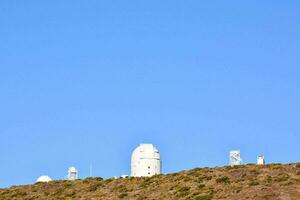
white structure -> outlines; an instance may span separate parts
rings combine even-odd
[[[74,180],[78,179],[78,170],[74,167],[69,167],[68,171],[67,180]]]
[[[48,176],[46,175],[42,175],[44,176],[40,176],[36,181],[36,183],[41,182],[49,182],[53,180]]]
[[[151,144],[141,144],[133,151],[131,159],[131,176],[136,177],[151,176],[156,175],[161,173],[161,165],[160,154],[158,150]]]
[[[121,175],[121,178],[128,178],[130,176],[126,175]]]
[[[264,155],[259,155],[257,158],[257,165],[265,165],[265,160]]]
[[[129,175],[122,175],[120,176],[114,176],[111,178],[116,179],[122,179],[120,178],[124,179],[129,177]]]
[[[229,157],[230,163],[229,163],[231,166],[240,165],[242,164],[242,159],[240,154],[240,150],[232,150],[231,152],[230,150]]]

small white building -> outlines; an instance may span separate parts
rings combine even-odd
[[[131,159],[131,176],[136,177],[147,177],[159,174],[161,174],[161,163],[160,154],[158,150],[151,144],[141,144],[133,151]]]
[[[68,171],[67,180],[74,180],[78,179],[78,170],[74,167],[69,167]]]
[[[242,164],[242,160],[240,152],[240,150],[232,150],[231,152],[230,150],[229,157],[229,162],[230,166],[240,165]]]
[[[49,182],[53,180],[48,176],[47,175],[43,175],[39,177],[38,178],[36,181],[36,183],[42,182],[46,183],[44,182]]]
[[[264,155],[259,155],[257,158],[257,165],[265,165],[265,160]]]

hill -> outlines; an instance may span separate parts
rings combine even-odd
[[[274,164],[262,166],[252,165],[244,165],[232,167],[202,168],[198,168],[171,174],[154,176],[149,178],[136,178],[114,179],[88,178],[83,180],[69,181],[54,181],[47,183],[37,183],[33,185],[19,186],[15,186],[5,189],[0,189],[0,200],[24,199],[28,200],[39,199],[51,199],[55,200],[64,199],[82,199],[86,200],[99,199],[103,199],[107,200],[114,199],[126,199],[141,200],[145,199],[162,200],[191,199],[199,200],[222,199],[239,200],[243,199],[256,200],[262,199],[295,200],[300,200],[300,163],[296,164]]]

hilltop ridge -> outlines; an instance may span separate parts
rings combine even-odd
[[[35,199],[48,200],[71,199],[94,200],[102,199],[109,200],[120,199],[141,200],[145,199],[160,200],[188,199],[193,200],[217,200],[221,199],[232,200],[239,200],[243,199],[256,200],[264,199],[277,200],[295,200],[300,199],[300,163],[295,163],[291,164],[273,164],[261,166],[255,165],[243,165],[231,167],[230,166],[211,168],[197,168],[172,174],[158,175],[151,177],[134,178],[134,177],[114,179],[90,178],[72,181],[54,181],[47,183],[38,183],[31,185],[19,186],[15,186],[5,189],[0,189],[0,200],[22,199],[31,200]]]

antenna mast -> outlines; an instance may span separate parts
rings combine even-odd
[[[89,176],[92,177],[92,172],[93,168],[92,163],[90,163],[89,172]]]

